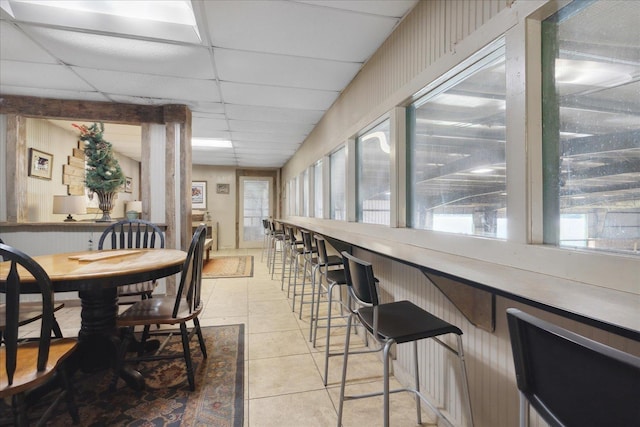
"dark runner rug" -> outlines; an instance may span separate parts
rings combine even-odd
[[[194,364],[196,388],[194,392],[189,391],[184,359],[140,363],[138,367],[145,379],[146,389],[137,393],[120,380],[117,389],[114,393],[109,391],[111,372],[102,372],[95,374],[76,373],[73,379],[74,389],[82,426],[182,426],[243,427],[244,405],[244,324],[202,328],[209,358],[203,360],[196,336],[192,339],[190,347]],[[72,421],[67,411],[65,402],[61,402],[56,409],[56,415],[46,424],[52,426],[70,426]],[[174,351],[182,347],[179,334],[173,337],[164,351]],[[32,412],[39,411],[36,406]]]
[[[203,267],[203,278],[223,278],[246,277],[253,277],[253,256],[248,255],[246,256],[223,256],[211,258]]]

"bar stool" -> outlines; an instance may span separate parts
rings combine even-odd
[[[321,296],[323,288],[327,293],[329,289],[324,289],[323,285],[323,277],[327,278],[330,271],[332,279],[330,282],[335,283],[334,278],[340,281],[344,281],[344,277],[343,262],[341,257],[337,255],[327,255],[325,240],[322,236],[314,235],[313,238],[315,245],[317,256],[313,265],[313,271],[311,276],[312,284],[312,289],[311,314],[309,336],[309,341],[313,341],[313,345],[315,348],[315,339],[314,328],[317,333],[317,321],[319,314],[319,309]],[[340,267],[340,272],[332,272],[332,267]],[[316,284],[316,276],[318,276],[317,287]]]
[[[346,252],[342,252],[349,293],[358,307],[350,312],[347,323],[338,415],[338,427],[341,427],[344,401],[354,399],[383,395],[384,426],[389,427],[389,394],[406,390],[416,395],[417,423],[421,425],[421,413],[420,404],[421,400],[426,404],[440,417],[449,422],[445,415],[420,392],[418,362],[417,341],[427,338],[431,338],[459,357],[462,378],[463,400],[467,400],[467,424],[473,426],[472,411],[462,344],[462,331],[455,326],[431,314],[407,300],[381,304],[379,302],[372,265],[351,255]],[[380,345],[377,349],[351,352],[351,354],[376,352],[382,350],[384,367],[383,391],[361,395],[345,396],[345,388],[349,351],[351,325],[355,317]],[[390,362],[390,350],[393,344],[398,344],[413,342],[415,388],[406,388],[389,390]],[[457,335],[457,349],[453,348],[436,337],[451,333]]]
[[[301,292],[297,294],[297,280],[294,284],[294,287],[292,309],[295,313],[295,308],[296,296],[300,296],[300,304],[299,319],[302,319],[302,311],[305,304],[310,304],[313,302],[304,302],[304,296],[309,295],[313,296],[315,280],[314,279],[317,267],[317,258],[313,256],[317,253],[317,248],[313,245],[310,231],[306,230],[301,230],[303,245],[303,251],[302,255],[304,260],[302,272],[303,274],[301,288]],[[306,282],[307,276],[312,287],[311,293],[305,293]]]
[[[288,282],[290,287],[294,261],[298,254],[297,250],[303,243],[301,239],[297,239],[296,233],[297,235],[296,228],[293,226],[288,224],[284,224],[284,230],[285,236],[284,245],[284,262],[281,277],[281,290],[284,290],[286,264],[288,264]]]
[[[261,262],[264,261],[264,258],[267,253],[268,247],[270,240],[270,230],[269,223],[267,219],[262,219],[263,228],[264,233],[263,238],[263,243],[261,255]]]
[[[285,237],[283,229],[276,225],[276,221],[272,220],[270,224],[272,239],[272,245],[270,245],[271,253],[270,265],[271,275],[271,279],[273,279],[275,270],[276,260],[278,253],[280,253],[280,257],[283,267],[284,265],[284,256],[283,258],[284,244]]]

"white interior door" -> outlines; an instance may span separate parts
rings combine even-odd
[[[240,185],[239,228],[239,248],[258,248],[262,247],[264,235],[263,219],[273,216],[273,208],[271,205],[273,186],[273,178],[269,177],[240,177]]]

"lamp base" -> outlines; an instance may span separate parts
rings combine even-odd
[[[68,214],[67,218],[63,221],[66,222],[74,222],[77,220],[75,219],[70,215],[72,214]]]

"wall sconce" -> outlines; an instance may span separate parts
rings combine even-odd
[[[53,206],[53,214],[66,214],[68,215],[64,222],[77,221],[72,216],[72,214],[82,214],[86,213],[85,196],[59,195],[54,195]]]
[[[125,212],[128,219],[138,219],[140,216],[142,212],[142,202],[140,201],[129,201],[125,203]]]

